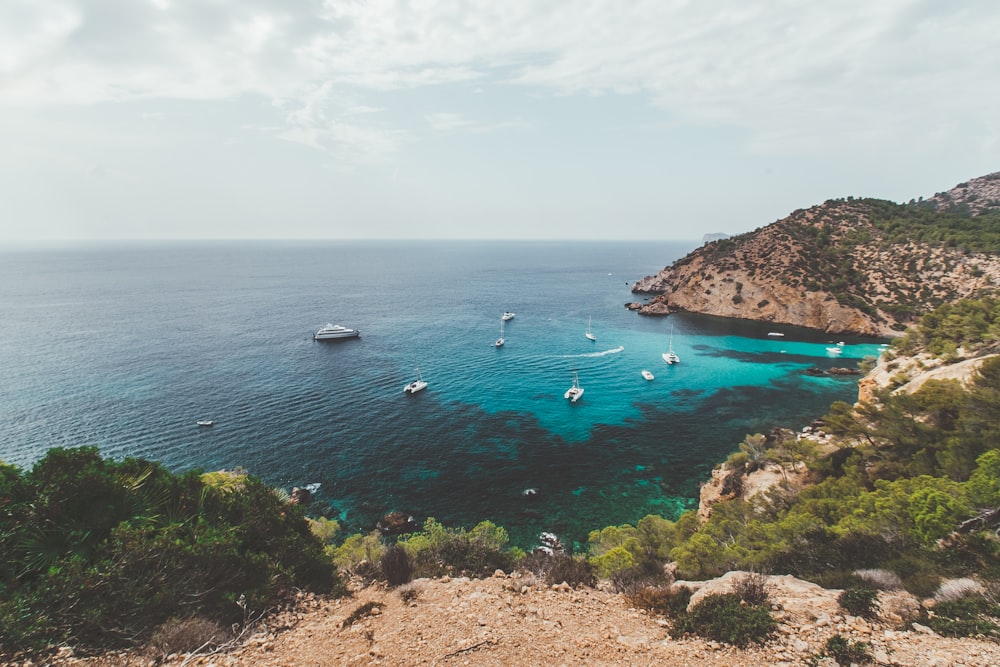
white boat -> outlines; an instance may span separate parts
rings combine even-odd
[[[419,367],[416,368],[417,377],[415,380],[409,383],[404,386],[404,393],[414,394],[426,388],[428,383],[422,380]]]
[[[648,381],[652,381],[654,378],[654,376],[651,371],[647,370],[643,370],[642,369],[641,374],[644,379]]]
[[[319,340],[340,339],[360,336],[360,331],[329,323],[314,334],[314,340]]]
[[[767,335],[771,337],[784,337],[785,335],[784,333],[778,332],[769,332]]]
[[[661,356],[664,361],[669,364],[674,364],[680,362],[679,356],[673,351],[672,346],[673,325],[671,325],[670,337],[668,347],[668,351],[662,354]]]
[[[498,348],[503,346],[505,344],[504,329],[504,323],[505,319],[501,318],[500,329],[500,334],[499,338],[495,341],[494,346]]]
[[[514,318],[516,313],[508,311],[506,311],[502,314],[501,319],[504,321],[508,321]]]
[[[834,355],[838,355],[842,353],[842,348],[838,347],[827,347],[826,350],[828,354]]]
[[[591,332],[591,319],[589,316],[588,321],[588,326],[585,335],[589,340],[593,341],[597,340],[596,336]]]
[[[564,397],[574,403],[582,397],[584,390],[580,385],[577,373],[574,370],[574,378],[573,385],[565,392]]]
[[[203,427],[209,427],[213,426],[214,422],[211,420],[198,420],[196,425]]]

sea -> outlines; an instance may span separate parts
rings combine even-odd
[[[176,471],[243,468],[279,489],[309,486],[316,490],[311,511],[339,520],[345,534],[371,531],[378,519],[392,510],[466,529],[486,519],[506,528],[514,544],[530,549],[544,530],[579,549],[594,530],[656,514],[673,519],[697,505],[699,486],[745,436],[780,426],[799,429],[825,413],[833,400],[856,400],[857,379],[804,375],[808,367],[852,366],[879,353],[880,340],[831,336],[807,329],[689,314],[646,318],[626,309],[631,285],[697,247],[695,242],[194,241],[18,245],[0,249],[0,460],[27,470],[52,447],[97,446],[107,458],[150,458]],[[329,322],[360,330],[360,338],[315,342],[313,333]],[[413,396],[402,391],[419,373],[429,386]],[[585,395],[573,404],[563,396],[577,377]],[[516,315],[504,325],[505,346],[495,347],[504,310]],[[682,361],[668,366],[660,355],[672,347]]]

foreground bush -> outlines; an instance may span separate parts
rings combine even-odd
[[[851,641],[838,634],[830,637],[827,641],[822,655],[832,657],[841,667],[849,667],[853,665],[869,664],[874,660],[869,651],[869,646],[866,642],[858,641]]]
[[[398,545],[394,545],[385,550],[380,560],[380,568],[382,575],[391,586],[398,586],[408,583],[412,580],[414,568],[411,558],[404,548]]]
[[[540,551],[536,551],[526,556],[518,562],[518,567],[535,575],[550,585],[559,584],[564,582],[575,588],[580,586],[593,587],[596,583],[596,578],[593,566],[584,558],[571,556],[563,553],[549,554]]]
[[[877,617],[879,609],[878,592],[872,589],[866,588],[850,588],[843,591],[837,598],[838,604],[851,615],[869,619]]]
[[[995,640],[1000,639],[1000,606],[980,596],[969,596],[937,604],[933,609],[934,613],[926,622],[938,634],[951,637],[967,637],[981,635],[990,637]]]
[[[505,548],[509,540],[506,530],[488,521],[481,522],[470,530],[447,528],[430,516],[425,522],[422,530],[401,540],[397,543],[405,548],[413,558],[415,576],[437,576],[447,574],[460,574],[477,577],[490,576],[497,569],[508,571],[512,568],[515,560],[514,553]]]
[[[284,503],[260,481],[245,474],[209,477],[208,484],[195,472],[176,476],[157,464],[133,458],[117,462],[102,459],[96,448],[53,449],[27,473],[1,464],[0,561],[0,654],[67,642],[86,648],[124,647],[143,642],[171,619],[199,618],[225,627],[245,621],[247,610],[260,611],[277,604],[296,588],[325,593],[343,591],[339,576],[310,531],[300,508]]]
[[[647,586],[624,594],[629,604],[637,609],[641,609],[673,619],[678,619],[686,613],[693,592],[688,588],[683,586],[674,588],[670,587]]]
[[[737,594],[715,594],[704,597],[685,614],[677,619],[671,631],[671,636],[678,638],[686,634],[694,634],[705,638],[738,646],[743,648],[751,643],[764,643],[777,630],[777,624],[766,607],[745,604]]]

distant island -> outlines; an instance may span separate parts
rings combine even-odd
[[[802,326],[829,332],[895,337],[931,309],[960,298],[975,298],[995,291],[1000,283],[1000,171],[962,183],[949,191],[901,204],[879,199],[852,198],[830,200],[745,234],[720,239],[718,234],[705,234],[706,244],[657,273],[635,282],[632,292],[653,296],[646,302],[625,304],[644,315],[662,315],[682,311]]]

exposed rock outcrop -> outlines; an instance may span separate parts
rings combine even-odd
[[[996,291],[1000,283],[1000,257],[991,252],[977,252],[972,248],[914,240],[908,229],[927,231],[930,212],[948,202],[960,202],[962,214],[1000,210],[1000,172],[967,183],[933,201],[905,206],[874,199],[833,200],[806,210],[798,210],[784,219],[743,235],[707,243],[653,276],[648,276],[634,283],[632,292],[653,295],[653,299],[637,308],[640,314],[662,314],[676,310],[802,326],[829,332],[877,336],[896,336],[922,314],[945,302]],[[953,208],[948,221],[960,219]]]
[[[956,360],[944,360],[924,353],[911,357],[884,354],[878,360],[875,367],[859,381],[859,401],[872,402],[878,390],[890,387],[896,392],[914,393],[929,380],[956,380],[967,385],[984,361],[998,355],[989,354]]]

